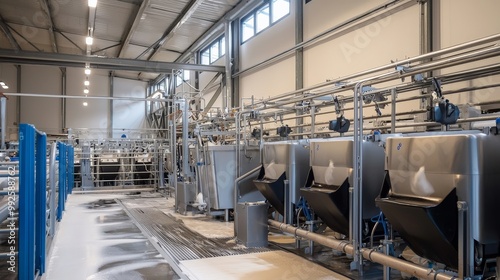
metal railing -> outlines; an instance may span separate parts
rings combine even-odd
[[[57,194],[55,186],[55,149],[51,149],[49,165],[49,176],[51,184],[47,185],[47,137],[45,133],[37,130],[32,124],[21,124],[19,128],[19,152],[20,156],[19,167],[19,245],[18,249],[19,269],[18,279],[25,280],[34,279],[45,272],[46,258],[48,251],[46,247],[47,241],[51,241],[54,235],[55,223],[52,218],[57,208],[57,221],[61,220],[68,193],[71,193],[73,176],[73,147],[64,143],[58,143],[59,153],[59,188]],[[57,206],[55,204],[55,195],[59,196]],[[49,198],[46,197],[49,191]]]

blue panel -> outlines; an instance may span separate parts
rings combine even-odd
[[[63,212],[64,210],[65,196],[64,192],[65,188],[65,181],[66,183],[65,174],[66,167],[65,160],[65,147],[64,143],[59,142],[58,144],[59,154],[59,171],[58,202],[57,215],[57,219],[59,222],[62,218]]]
[[[74,183],[74,147],[70,146],[68,146],[68,182],[69,194],[71,194],[73,189]]]
[[[47,143],[45,134],[37,134],[36,149],[36,189],[35,193],[36,197],[35,209],[36,217],[36,251],[35,268],[40,271],[40,275],[44,273],[45,269],[46,245],[46,219],[47,221],[46,213],[47,207],[46,194],[47,184],[46,161],[46,151]]]
[[[35,130],[32,125],[20,124],[19,130],[20,150],[19,177],[19,255],[19,270],[18,279],[23,280],[29,280],[34,279],[35,273],[35,213],[33,207],[35,203],[35,180],[34,176],[35,164]]]

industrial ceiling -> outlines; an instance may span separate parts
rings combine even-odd
[[[32,57],[36,57],[36,53],[53,53],[55,58],[62,57],[67,60],[69,56],[60,56],[54,54],[69,55],[83,55],[102,58],[127,59],[160,62],[186,62],[181,60],[192,51],[192,47],[232,10],[241,2],[246,2],[239,0],[98,0],[95,8],[86,0],[0,0],[0,48],[3,53],[12,53],[16,51],[17,55],[9,56],[0,56],[0,61],[13,62],[25,53]],[[157,77],[159,71],[129,71],[113,69],[116,75],[134,79],[151,80]],[[86,44],[86,37],[93,37],[92,45]]]

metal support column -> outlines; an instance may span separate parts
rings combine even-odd
[[[239,50],[240,42],[240,20],[235,20],[231,22],[232,28],[231,33],[232,37],[230,43],[231,41],[231,56],[226,58],[231,61],[231,75],[239,71],[240,67],[240,54]],[[244,105],[239,103],[241,99],[239,85],[240,80],[239,76],[235,76],[237,77],[232,77],[232,94],[231,99],[233,107],[238,107]],[[228,40],[226,37],[226,41]]]
[[[66,111],[67,103],[66,98],[62,98],[61,103],[61,117],[62,115],[61,123],[62,133],[66,133],[65,129],[67,128],[66,124],[66,120],[67,116],[66,115]],[[62,79],[61,80],[61,94],[64,96],[68,95],[67,94],[67,72],[65,67],[60,67],[61,75]]]
[[[180,100],[182,111],[182,146],[183,150],[182,159],[183,166],[182,167],[184,176],[186,180],[192,175],[191,172],[189,165],[189,145],[188,141],[189,133],[189,105],[187,100],[183,99],[181,100]]]
[[[295,44],[298,45],[303,42],[303,1],[295,1]],[[295,89],[298,90],[303,88],[303,79],[304,81],[303,72],[303,48],[297,48],[295,51]],[[297,133],[303,133],[303,126],[301,126],[305,120],[302,118],[296,118]],[[297,109],[296,114],[298,116],[304,113],[298,110]],[[298,137],[302,139],[302,136]]]
[[[362,91],[363,83],[361,82],[354,87],[354,146],[353,161],[354,165],[353,172],[352,201],[351,200],[352,210],[351,222],[352,224],[352,239],[354,250],[354,261],[352,264],[351,269],[357,269],[361,277],[363,273],[363,263],[362,256],[359,251],[362,247],[361,206],[362,208],[362,164],[363,156],[362,152],[363,130],[363,102],[362,97],[363,93]]]
[[[112,99],[110,99],[109,101],[109,105],[108,124],[108,137],[113,138],[113,131],[114,127],[113,122],[113,116],[114,114],[113,109],[114,103]],[[114,97],[114,78],[113,71],[110,71],[109,74],[109,95],[110,97]]]
[[[224,112],[228,112],[231,106],[232,86],[232,65],[231,61],[232,55],[231,41],[232,36],[231,32],[232,30],[230,21],[226,21],[224,25],[225,29],[225,53],[226,57],[225,68],[226,90],[223,96],[223,108]]]
[[[17,93],[21,93],[22,80],[22,76],[21,65],[15,65],[16,69],[16,80],[17,84],[16,87],[16,91]],[[19,96],[17,97],[16,98],[17,105],[16,112],[16,125],[19,125],[21,122],[21,97]]]

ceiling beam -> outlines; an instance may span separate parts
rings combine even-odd
[[[195,64],[152,61],[118,58],[111,58],[96,56],[53,53],[40,52],[18,51],[0,49],[0,61],[5,62],[21,64],[30,64],[51,65],[71,67],[84,67],[86,63],[90,63],[93,68],[98,68],[102,69],[115,70],[134,71],[156,73],[168,73],[174,70],[181,70],[215,72],[224,72],[224,66],[205,65]]]
[[[138,59],[145,55],[148,51],[152,49],[152,53],[148,56],[147,60],[151,60],[160,50],[163,45],[169,40],[173,37],[178,30],[192,15],[201,4],[202,4],[203,0],[191,0],[184,8],[179,15],[175,20],[167,29],[159,40],[158,40],[139,56]]]
[[[0,16],[0,28],[6,36],[14,50],[18,51],[22,49],[21,48],[17,41],[16,41],[14,37],[10,31],[9,27],[6,23],[1,15]]]
[[[126,36],[124,40],[122,40],[123,42],[119,52],[118,57],[119,58],[123,56],[129,44],[133,34],[137,28],[144,13],[147,7],[149,6],[150,0],[143,0],[143,1],[136,14],[135,18],[129,28]]]
[[[46,0],[39,0],[41,7],[47,18],[49,27],[48,29],[51,43],[52,51],[56,53],[58,53],[58,48],[55,35],[55,29],[53,21],[53,18],[50,9],[50,3]]]

